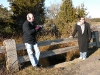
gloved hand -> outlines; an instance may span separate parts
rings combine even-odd
[[[37,25],[35,29],[37,31],[38,31],[42,28],[41,27]]]

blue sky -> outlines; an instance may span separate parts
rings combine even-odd
[[[86,9],[87,7],[87,12],[89,12],[89,15],[87,16],[91,16],[93,18],[99,17],[100,19],[100,0],[72,0],[74,7],[75,7],[81,4],[82,3],[84,3],[85,7]],[[61,3],[62,0],[45,0],[45,6],[50,6],[52,4]],[[9,6],[9,2],[8,4],[7,0],[0,0],[0,5],[1,3],[4,7],[8,7]]]

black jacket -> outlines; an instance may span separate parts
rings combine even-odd
[[[35,27],[36,29],[36,23],[34,21],[32,24],[26,20],[23,24],[23,39],[24,43],[35,44],[37,42],[36,39],[36,32]]]
[[[84,33],[82,35],[82,31],[80,26],[76,24],[75,27],[74,31],[72,35],[74,37],[76,33],[77,31],[78,33],[78,38],[79,50],[82,52],[86,52],[88,49],[89,42],[91,38],[91,32],[89,24],[86,22],[85,21],[85,26]]]

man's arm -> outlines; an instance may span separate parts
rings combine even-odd
[[[23,25],[23,32],[25,32],[29,34],[32,34],[36,32],[36,30],[31,28],[29,25],[29,23],[25,22]]]
[[[74,37],[77,31],[77,25],[76,24],[73,32],[72,35]]]
[[[89,41],[91,40],[91,31],[89,23],[88,25],[88,29]]]

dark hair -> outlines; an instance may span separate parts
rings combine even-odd
[[[81,18],[79,14],[77,17],[79,20]]]
[[[81,18],[84,18],[85,20],[84,16],[82,16],[78,15],[78,20],[81,20]]]

